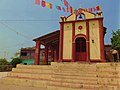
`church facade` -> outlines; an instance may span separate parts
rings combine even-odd
[[[56,50],[57,56],[57,60],[55,61],[62,62],[104,62],[106,61],[104,55],[104,32],[103,21],[102,12],[96,13],[96,14],[89,12],[85,12],[85,11],[81,9],[83,11],[78,14],[79,15],[73,14],[71,14],[71,15],[67,17],[63,16],[60,19],[60,28],[59,35],[58,35],[55,37],[50,37],[52,38],[50,43],[44,43],[44,44],[53,48],[50,50],[54,49],[51,43],[57,39],[54,38],[58,38],[59,40],[55,42],[59,43],[55,45],[57,49]],[[42,39],[39,38],[33,40],[36,41],[36,47],[35,61],[38,61],[39,57],[39,50],[40,52],[38,41],[41,41],[42,43]],[[54,61],[53,57],[52,58],[52,60]],[[51,36],[53,36],[52,34],[51,32]],[[45,56],[48,57],[48,55]],[[48,36],[50,35],[49,33]],[[50,55],[53,56],[55,55]],[[47,53],[46,51],[45,53]],[[58,34],[58,31],[57,32]],[[46,40],[47,42],[47,39]]]

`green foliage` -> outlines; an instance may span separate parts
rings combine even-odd
[[[11,60],[11,65],[14,67],[16,67],[16,65],[21,63],[21,59],[17,58],[13,58],[12,62]]]
[[[112,42],[112,47],[113,49],[120,50],[120,29],[116,30],[118,31],[112,33],[111,44]]]
[[[9,65],[10,63],[5,59],[0,59],[0,65]]]

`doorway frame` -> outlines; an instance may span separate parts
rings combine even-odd
[[[84,62],[90,62],[90,47],[89,49],[90,45],[89,47],[89,41],[88,36],[87,36],[83,34],[78,34],[74,37],[74,41],[73,44],[74,42],[73,49],[74,49],[73,54],[74,52],[74,58],[73,58],[76,63],[76,59],[75,61],[76,57],[76,53],[75,48],[76,50],[76,45],[74,44],[76,44],[75,40],[78,38],[83,37],[86,39],[86,61]]]

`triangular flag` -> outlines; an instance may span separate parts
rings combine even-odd
[[[70,8],[70,13],[73,13],[73,9],[71,5]]]
[[[65,12],[66,11],[64,7],[62,7],[62,10]]]
[[[96,10],[99,11],[101,10],[101,7],[100,6],[96,6]]]
[[[69,8],[66,8],[66,12],[69,12]]]
[[[82,13],[82,9],[80,8],[78,9],[79,13]]]
[[[46,2],[46,8],[50,8],[50,3]]]
[[[61,10],[61,8],[62,7],[58,6],[58,10]]]
[[[75,9],[74,12],[76,15],[79,15],[79,13],[77,9]]]
[[[68,2],[65,0],[64,0],[64,4],[68,9]]]
[[[35,0],[35,4],[39,4],[38,5],[40,4],[40,0]]]
[[[89,8],[89,12],[92,12],[92,8]]]
[[[98,11],[97,10],[96,8],[97,7],[93,8],[94,12]]]
[[[46,6],[46,2],[43,0],[42,1],[41,6],[44,7]]]
[[[50,9],[52,9],[52,4],[50,2]]]

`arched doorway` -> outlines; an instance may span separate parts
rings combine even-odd
[[[75,44],[75,51],[76,61],[86,61],[86,39],[83,37],[78,37],[77,39],[76,37]]]

